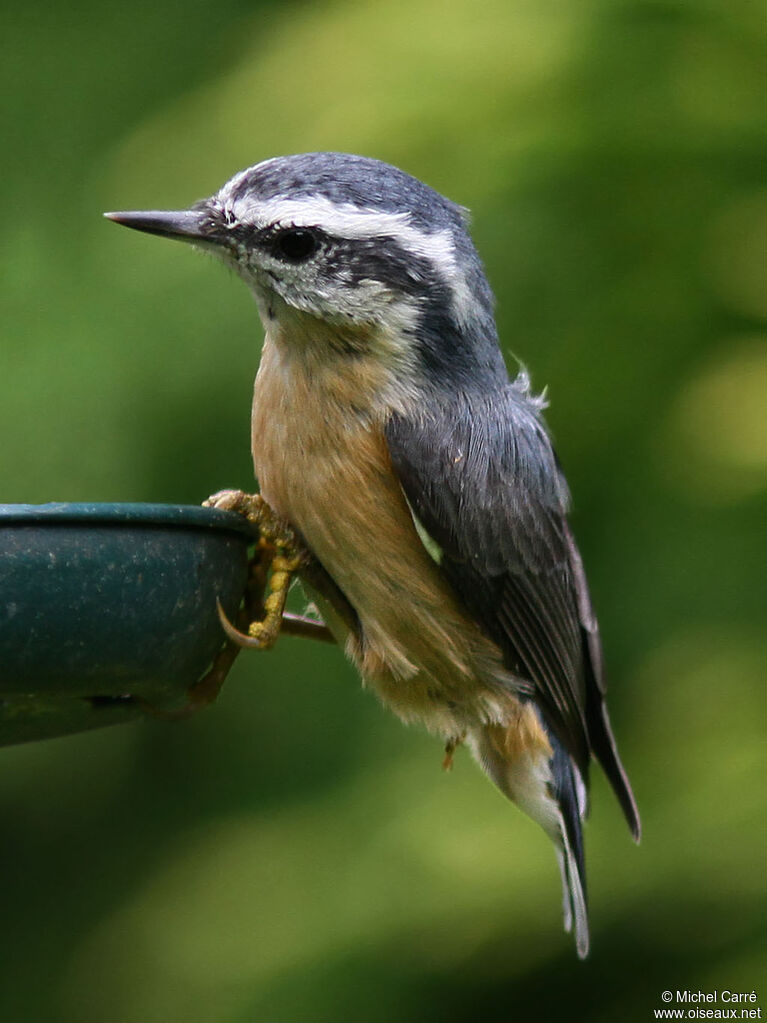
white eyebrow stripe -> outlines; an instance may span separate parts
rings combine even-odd
[[[345,238],[392,237],[414,255],[453,261],[453,242],[451,232],[447,229],[430,234],[413,227],[407,211],[395,213],[357,206],[350,203],[337,204],[322,196],[311,196],[295,198],[276,197],[264,202],[254,201],[247,196],[226,204],[238,222],[252,224],[257,227],[265,227],[275,224],[303,227],[319,227],[331,234]]]
[[[276,225],[321,228],[329,234],[348,239],[360,239],[374,237],[391,237],[404,249],[416,257],[428,260],[451,291],[455,313],[462,323],[465,319],[472,300],[464,274],[459,268],[455,255],[455,246],[452,232],[448,228],[435,232],[422,231],[411,224],[408,211],[394,213],[354,205],[350,203],[335,203],[323,196],[289,197],[278,196],[264,201],[257,201],[247,195],[231,200],[233,180],[218,195],[217,200],[235,222],[260,228]]]

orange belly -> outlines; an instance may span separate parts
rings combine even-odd
[[[493,676],[503,675],[499,651],[464,613],[419,538],[406,501],[391,465],[379,418],[350,409],[350,396],[360,408],[374,371],[359,364],[354,395],[338,394],[338,376],[315,366],[308,372],[304,361],[297,359],[280,344],[267,339],[255,385],[252,425],[253,462],[263,496],[274,509],[296,527],[357,612],[363,629],[360,641],[346,644],[364,679],[404,719],[421,721],[433,730],[451,737],[477,721],[499,721],[508,718],[508,689],[494,683]]]

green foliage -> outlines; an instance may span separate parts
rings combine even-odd
[[[2,1021],[249,1023],[253,1020],[490,1021],[517,1019],[648,1020],[666,988],[759,988],[767,956],[764,663],[767,360],[765,4],[749,0],[589,0],[561,5],[542,0],[363,0],[258,6],[235,0],[63,6],[44,1],[29,7],[5,3],[0,69],[4,150],[0,291],[5,309],[0,383],[2,501],[97,500],[196,502],[223,486],[252,487],[248,442],[249,397],[261,333],[246,289],[198,254],[105,224],[102,209],[185,205],[265,156],[319,148],[361,152],[397,163],[473,209],[474,233],[496,291],[502,339],[551,396],[550,420],[575,496],[575,521],[605,634],[614,721],[644,816],[645,840],[634,849],[602,778],[595,777],[592,821],[587,831],[594,941],[585,966],[560,932],[558,878],[547,839],[495,794],[463,755],[445,777],[435,741],[401,728],[366,696],[337,651],[284,640],[273,654],[242,656],[216,708],[185,724],[132,726],[1,752],[3,956],[0,960]]]

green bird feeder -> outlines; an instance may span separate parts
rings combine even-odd
[[[189,689],[202,678],[226,643],[218,615],[217,600],[230,620],[234,620],[246,589],[249,547],[254,535],[241,515],[210,508],[154,504],[61,504],[0,506],[0,746],[36,740],[135,719],[184,704]]]

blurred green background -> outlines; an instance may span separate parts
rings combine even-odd
[[[208,1023],[372,1021],[650,1020],[664,989],[756,989],[767,1009],[767,786],[765,666],[767,475],[767,8],[756,1],[502,0],[301,3],[212,0],[5,4],[0,25],[3,161],[1,253],[0,472],[2,501],[97,500],[196,502],[225,485],[252,488],[248,443],[250,392],[261,340],[253,304],[243,285],[208,258],[102,222],[104,209],[182,206],[213,191],[236,170],[272,155],[323,148],[363,153],[396,163],[473,210],[474,234],[498,297],[501,336],[552,399],[548,417],[575,496],[574,516],[606,642],[613,719],[643,814],[646,838],[635,849],[602,777],[595,772],[587,845],[593,928],[592,957],[582,965],[561,930],[559,880],[547,838],[501,799],[463,754],[446,776],[435,740],[404,728],[365,694],[337,651],[285,639],[271,655],[242,655],[216,707],[183,725],[143,724],[0,751],[1,1021]]]

